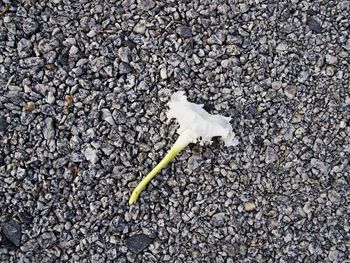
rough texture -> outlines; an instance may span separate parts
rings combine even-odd
[[[349,25],[349,1],[262,1],[173,1],[138,0],[114,1],[34,1],[5,1],[0,6],[9,3],[9,9],[0,20],[0,223],[16,221],[22,229],[19,248],[3,244],[4,238],[1,233],[0,262],[347,262],[349,253],[350,156]],[[190,101],[203,104],[208,112],[232,117],[231,123],[240,145],[226,149],[218,139],[210,145],[191,145],[148,186],[136,205],[130,208],[127,204],[132,188],[164,155],[176,138],[175,123],[165,124],[165,106],[173,92],[184,89]],[[155,240],[136,255],[127,245],[126,240],[138,234],[146,235]]]
[[[6,239],[11,242],[14,246],[18,247],[20,245],[21,241],[21,226],[16,222],[12,220],[10,221],[1,223],[0,226],[3,238],[5,239],[1,241],[4,242],[5,240]]]
[[[135,235],[127,239],[126,240],[125,242],[128,248],[132,251],[137,254],[139,253],[147,247],[152,241],[152,239],[146,235],[144,234],[138,234],[140,235]]]

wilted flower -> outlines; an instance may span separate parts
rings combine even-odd
[[[209,142],[211,141],[212,137],[220,136],[224,141],[226,146],[234,146],[238,144],[238,142],[234,135],[232,128],[229,122],[231,118],[218,115],[212,115],[203,109],[203,105],[188,102],[184,92],[176,92],[171,96],[171,100],[168,104],[170,110],[166,113],[169,120],[175,117],[180,126],[176,132],[180,135],[170,150],[163,159],[139,184],[134,190],[130,198],[129,203],[130,205],[135,203],[139,195],[153,177],[154,177],[182,150],[190,143],[200,141],[200,143]]]

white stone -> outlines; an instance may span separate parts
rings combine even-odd
[[[221,66],[225,68],[228,68],[229,64],[230,61],[227,59],[226,60],[222,60],[221,62]]]
[[[251,201],[247,202],[246,202],[243,204],[244,206],[245,211],[249,212],[254,210],[256,207],[255,203]]]
[[[71,47],[69,51],[69,55],[71,56],[75,56],[79,51],[78,47],[74,45],[72,46]]]
[[[304,206],[303,207],[303,211],[307,214],[311,213],[312,209],[310,202],[306,202]]]
[[[138,22],[135,26],[133,30],[136,33],[140,34],[144,34],[146,29],[146,24],[144,20],[142,20]]]
[[[326,57],[326,62],[331,65],[335,65],[338,61],[337,57],[327,54]]]
[[[277,53],[278,52],[282,52],[287,50],[288,49],[288,45],[286,43],[282,42],[283,43],[279,43],[276,48]]]
[[[268,146],[265,154],[265,162],[269,164],[270,163],[272,163],[278,160],[278,156],[276,152],[272,147]]]
[[[113,118],[111,113],[108,109],[104,108],[105,109],[101,109],[102,115],[102,119],[109,123],[110,125],[115,126],[116,124]]]
[[[199,65],[201,61],[200,61],[199,57],[195,54],[192,55],[192,56],[194,63],[198,65],[198,63]]]
[[[297,90],[296,86],[292,85],[288,85],[284,90],[285,95],[290,99],[293,99],[295,97]]]
[[[165,67],[161,69],[160,72],[160,76],[163,80],[167,79],[168,75],[167,77],[167,71]]]
[[[90,147],[86,148],[83,152],[83,153],[86,159],[87,160],[94,164],[99,160],[98,156],[97,155],[97,150],[94,149]]]

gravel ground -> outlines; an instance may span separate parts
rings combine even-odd
[[[350,210],[350,87],[350,44],[349,23],[350,1],[248,0],[209,1],[205,0],[180,1],[134,0],[117,1],[29,0],[1,0],[0,9],[0,262],[349,262],[350,240],[349,214]],[[226,148],[220,140],[205,146],[191,145],[165,169],[148,187],[134,207],[128,207],[128,197],[138,182],[164,155],[176,138],[176,123],[166,124],[166,104],[171,94],[183,89],[193,103],[203,103],[209,112],[232,117],[232,125],[240,143],[235,147]]]

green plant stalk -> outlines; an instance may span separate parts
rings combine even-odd
[[[137,186],[132,193],[132,194],[129,200],[129,205],[135,204],[139,196],[143,190],[147,185],[171,160],[175,158],[175,157],[182,149],[174,145],[169,151],[166,155],[157,166],[155,166],[151,172],[145,177],[143,179]]]
[[[183,135],[182,133],[166,155],[157,166],[155,166],[151,172],[145,177],[142,180],[136,187],[133,191],[130,197],[129,201],[129,205],[135,204],[139,196],[143,190],[147,185],[169,162],[189,144],[191,140],[189,135],[188,132],[184,132]]]

